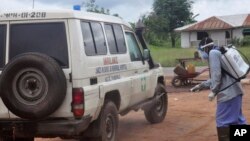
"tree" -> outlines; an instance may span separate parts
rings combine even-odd
[[[159,18],[155,13],[156,12],[152,12],[147,15],[143,15],[141,18],[142,22],[144,23],[146,27],[146,31],[144,36],[149,43],[149,44],[156,45],[162,45],[162,41],[163,42],[168,39],[168,35],[167,28],[168,22],[166,20],[162,19]]]
[[[113,16],[118,17],[120,17],[119,14],[115,13],[114,15],[113,13]]]
[[[163,23],[167,24],[161,27],[161,29],[162,31],[170,34],[171,41],[172,45],[172,47],[175,47],[176,34],[174,31],[174,29],[182,26],[186,24],[194,21],[193,18],[193,14],[191,11],[191,6],[193,2],[190,0],[155,0],[153,6],[153,8],[154,12],[159,19],[159,21],[164,21]]]
[[[95,4],[95,0],[90,0],[85,3],[86,11],[91,12],[100,13],[109,15],[110,14],[109,11],[111,10],[107,9],[107,10],[104,8],[103,7],[99,8],[99,6]]]
[[[90,12],[99,13],[103,14],[110,15],[110,10],[108,9],[103,8],[105,7],[99,7],[96,3],[95,4],[96,0],[88,0],[85,4],[84,2],[86,9],[86,11]],[[119,15],[117,14],[113,14],[113,16],[119,17]]]

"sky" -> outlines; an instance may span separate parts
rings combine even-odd
[[[212,16],[221,16],[226,15],[243,14],[250,13],[249,4],[250,6],[250,0],[193,0],[194,2],[192,6],[192,11],[194,15],[199,14],[195,19],[199,21],[203,20]],[[110,9],[110,13],[113,14],[117,13],[125,20],[129,22],[136,22],[142,15],[150,13],[152,11],[152,7],[154,0],[96,0],[96,4],[107,9]],[[89,0],[34,0],[35,3],[34,6],[35,9],[72,9],[73,5],[87,3],[85,2]],[[7,10],[32,9],[33,5],[33,0],[0,0],[0,13]]]

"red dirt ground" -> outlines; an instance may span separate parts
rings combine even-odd
[[[208,90],[203,91],[196,93],[191,93],[187,91],[191,88],[190,87],[178,88],[179,89],[173,88],[170,84],[170,78],[167,78],[167,90],[169,91],[168,100],[168,110],[167,115],[165,119],[162,123],[153,125],[149,124],[145,119],[143,111],[132,112],[125,116],[120,118],[119,133],[119,141],[183,141],[217,141],[217,136],[215,124],[215,119],[216,101],[209,102],[207,96],[209,92]],[[243,99],[243,112],[249,123],[250,121],[250,85],[243,85],[245,92]],[[49,139],[42,139],[40,138],[35,141],[76,141],[74,140],[63,140],[59,138]]]

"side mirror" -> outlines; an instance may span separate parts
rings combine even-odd
[[[150,56],[150,51],[148,49],[144,49],[143,52],[143,57],[145,61],[148,61]]]

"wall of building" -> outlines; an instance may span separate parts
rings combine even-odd
[[[243,33],[242,35],[243,28],[237,28],[233,30],[233,40],[234,38],[238,38],[242,39],[243,37]]]
[[[198,45],[200,41],[197,41],[197,32],[190,32],[190,47],[198,47]]]
[[[190,40],[189,42],[190,37],[189,32],[181,32],[181,47],[184,48],[189,48],[190,46]]]
[[[220,46],[226,45],[227,43],[227,38],[226,40],[225,36],[226,38],[225,33],[227,31],[223,30],[220,30],[216,31],[212,31],[210,32],[210,36],[214,41],[215,45]]]
[[[198,47],[200,40],[197,40],[197,32],[182,32],[181,35],[181,47],[183,48],[194,47]],[[213,39],[216,45],[220,46],[227,45],[229,42],[230,44],[230,39],[226,39],[226,33],[225,33],[227,30],[218,30],[214,31],[208,31],[209,36]],[[229,31],[231,37],[234,38],[243,38],[243,36],[242,32],[243,28],[238,28],[236,29],[231,30],[233,31],[228,30]],[[232,32],[232,36],[231,34]]]

